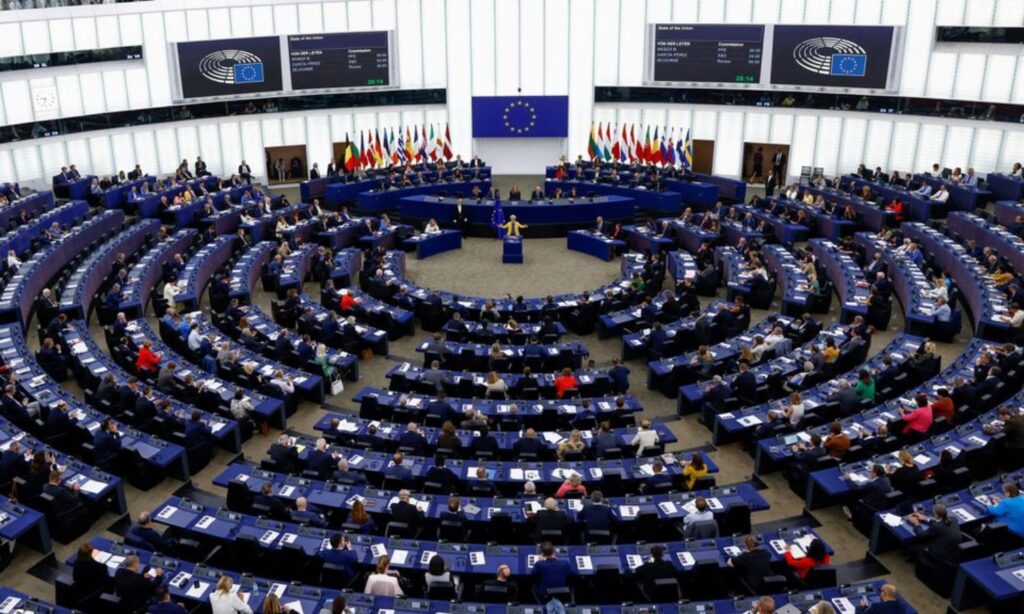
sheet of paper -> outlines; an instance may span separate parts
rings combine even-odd
[[[208,582],[198,581],[197,583],[193,583],[186,592],[187,596],[194,599],[200,599],[203,597],[210,585]]]

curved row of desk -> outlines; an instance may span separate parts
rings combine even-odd
[[[793,390],[803,391],[810,386],[812,378],[807,374],[791,377],[803,372],[804,363],[812,358],[811,348],[815,346],[821,351],[829,340],[841,351],[837,362],[857,364],[860,351],[853,357],[847,353],[847,343],[851,338],[844,326],[834,322],[828,329],[823,330],[802,345],[788,353],[751,365],[748,371],[754,375],[756,383],[755,394],[752,398],[747,398],[738,390],[732,387],[735,383],[737,372],[719,373],[724,383],[730,386],[730,397],[740,403],[762,403],[784,395],[786,391],[780,386],[784,382]],[[683,415],[700,411],[708,399],[710,379],[694,365],[693,370],[701,379],[680,385],[678,389],[677,414]],[[746,339],[733,340],[726,344],[730,349],[723,352],[735,357],[734,349],[738,341],[750,346],[749,333]],[[719,358],[716,349],[712,347],[717,363]],[[707,416],[704,423],[711,423]],[[868,347],[862,348],[866,355]],[[726,403],[727,410],[730,404]]]
[[[738,411],[721,413],[714,418],[713,439],[716,444],[740,439],[767,421],[769,411],[781,411],[787,400],[775,400],[756,406],[744,408]],[[876,354],[868,361],[856,367],[873,371],[879,371],[884,367],[883,360],[887,355],[898,369],[903,369],[902,365],[918,350],[925,339],[903,334],[898,337],[888,346],[886,354]],[[822,419],[827,420],[825,414],[833,411],[829,399],[838,388],[837,377],[800,394],[806,408],[805,419],[815,415],[815,410],[820,406],[826,411],[821,414]],[[902,386],[910,385],[914,382],[904,380]]]
[[[523,427],[551,425],[557,423],[568,424],[582,412],[582,399],[544,399],[490,400],[473,397],[450,397],[446,400],[458,412],[465,413],[471,410],[504,424],[513,424],[516,431]],[[360,404],[360,417],[375,419],[390,418],[399,423],[407,417],[411,420],[425,421],[427,408],[436,397],[436,388],[426,393],[398,392],[372,387],[364,387],[353,397],[353,401]],[[608,421],[613,425],[626,425],[635,423],[635,415],[643,410],[641,404],[631,394],[618,397],[588,397],[598,421]],[[617,403],[618,398],[622,400],[621,408]],[[397,416],[400,410],[402,419]]]
[[[885,241],[880,241],[874,233],[860,232],[854,235],[854,242],[864,250],[865,260],[873,260],[875,253],[880,253],[896,295],[904,309],[905,331],[926,333],[935,323],[932,285],[920,267],[912,260],[897,253]]]
[[[840,301],[840,321],[844,323],[852,321],[855,316],[867,317],[868,311],[869,283],[859,265],[848,255],[840,251],[837,245],[828,239],[818,238],[810,238],[808,243],[821,268],[825,270],[829,280],[834,286]]]
[[[962,245],[932,228],[916,222],[905,223],[901,227],[904,235],[916,241],[925,253],[932,257],[937,264],[950,274],[963,294],[963,299],[970,309],[976,336],[989,339],[1004,339],[1012,332],[1008,322],[1008,302],[1006,297],[995,285],[977,259],[970,255]]]

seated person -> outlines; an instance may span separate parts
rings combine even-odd
[[[799,546],[793,544],[784,554],[784,559],[787,564],[794,572],[798,578],[804,579],[813,568],[816,567],[830,564],[830,555],[826,552],[824,544],[820,539],[814,539],[808,546],[806,553],[803,553]],[[794,551],[803,556],[794,556]]]

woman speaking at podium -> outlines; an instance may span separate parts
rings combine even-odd
[[[529,227],[527,225],[518,222],[514,213],[505,224],[498,225],[499,227],[506,231],[506,236],[513,237],[517,237],[521,236],[521,230]]]

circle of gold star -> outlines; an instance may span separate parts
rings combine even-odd
[[[512,133],[519,134],[527,133],[535,126],[536,118],[536,110],[530,103],[522,100],[516,100],[515,102],[511,102],[503,109],[503,119],[505,127]],[[520,126],[514,125],[510,118],[510,114],[518,109],[521,109],[529,113],[530,118],[528,124]]]

